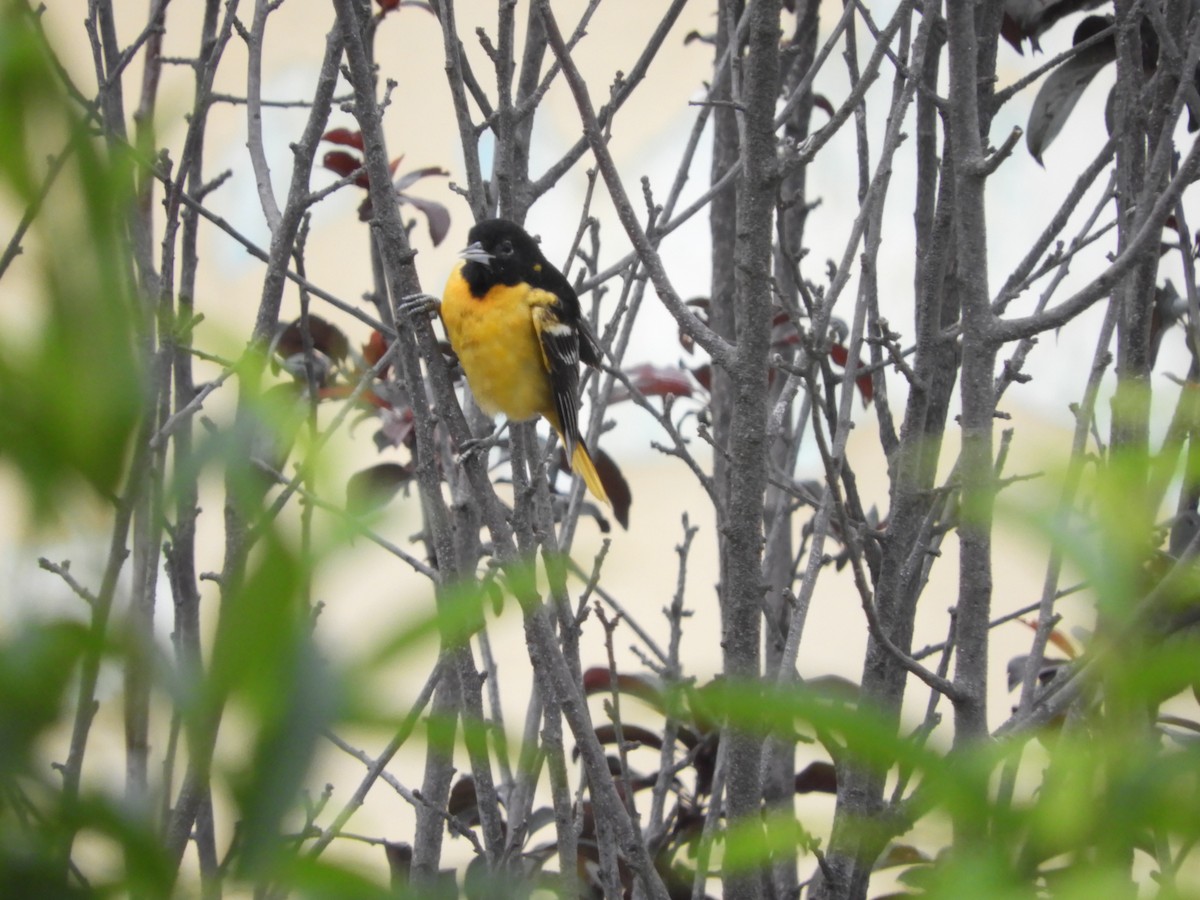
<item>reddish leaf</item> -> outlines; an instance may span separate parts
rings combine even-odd
[[[394,463],[382,463],[353,474],[347,484],[347,511],[355,515],[360,515],[380,508],[387,504],[412,477],[412,467]]]
[[[468,826],[480,824],[476,790],[473,778],[469,775],[462,775],[454,785],[450,793],[447,805],[447,811]]]
[[[619,468],[608,454],[597,448],[591,455],[598,475],[612,506],[614,516],[620,525],[627,530],[632,496],[630,488]]]
[[[364,151],[364,141],[361,131],[352,131],[343,127],[330,130],[322,136],[322,140],[332,143],[351,147],[360,151]]]
[[[836,770],[832,763],[824,762],[813,762],[795,776],[794,783],[795,794],[815,793],[814,792],[833,794],[837,794],[837,779]]]
[[[706,391],[711,392],[712,388],[712,369],[711,364],[705,364],[689,371],[696,380]]]
[[[872,376],[868,375],[862,375],[856,378],[856,384],[861,396],[863,405],[865,407],[870,404],[873,399],[873,385]]]
[[[825,112],[832,118],[837,114],[831,101],[822,94],[813,94],[813,106]]]
[[[362,353],[364,360],[368,366],[373,367],[381,360],[387,351],[389,346],[387,339],[379,330],[375,329],[371,333],[367,343],[362,348]],[[380,378],[385,376],[389,366],[380,372]]]
[[[311,340],[312,354],[307,354],[305,350],[305,336],[299,319],[277,330],[270,347],[272,363],[274,367],[283,369],[299,382],[307,383],[311,364],[312,376],[318,386],[323,388],[329,384],[338,366],[349,353],[349,344],[345,336],[339,329],[317,316],[310,316],[308,333]]]
[[[855,377],[855,382],[862,399],[863,407],[867,406],[873,399],[873,383],[871,374],[862,374]],[[845,368],[849,357],[848,349],[839,343],[833,343],[830,348],[830,357],[833,362]],[[854,368],[858,368],[860,364],[856,362]]]
[[[1048,638],[1049,642],[1061,650],[1070,659],[1076,659],[1078,656],[1078,652],[1071,640],[1057,629],[1053,629]],[[1038,626],[1036,622],[1023,618],[1018,620],[1030,629],[1036,632]]]
[[[642,700],[656,709],[662,710],[664,706],[661,687],[657,680],[649,676],[617,675],[617,688],[619,692]],[[585,694],[589,696],[597,694],[608,693],[611,689],[610,670],[605,667],[593,667],[584,672],[583,683]]]
[[[690,397],[693,393],[693,385],[686,369],[671,367],[661,367],[650,364],[644,364],[624,370],[633,387],[645,396],[679,396]],[[611,400],[614,403],[629,399],[631,393],[622,386],[614,390]]]
[[[313,349],[338,362],[344,361],[349,352],[349,341],[340,329],[318,316],[308,315],[308,327]],[[282,358],[304,353],[304,338],[302,328],[303,319],[297,319],[280,331],[274,342],[273,351]]]
[[[363,163],[359,157],[345,151],[330,151],[324,155],[322,164],[327,169],[334,172],[342,177],[347,177],[362,168]],[[365,177],[365,173],[362,173],[360,177]]]

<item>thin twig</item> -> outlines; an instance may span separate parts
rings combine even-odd
[[[347,803],[328,826],[320,834],[308,851],[309,857],[316,857],[337,837],[353,814],[362,806],[367,794],[379,778],[385,775],[385,768],[414,730],[423,711],[428,704],[441,677],[442,671],[440,662],[433,670],[392,739],[377,758],[371,759],[354,754],[367,765],[367,773]],[[349,747],[330,734],[330,740],[349,752]]]

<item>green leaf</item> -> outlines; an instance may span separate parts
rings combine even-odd
[[[25,242],[38,250],[21,263],[39,267],[38,318],[23,333],[0,338],[0,454],[19,468],[40,517],[50,517],[74,482],[81,477],[106,497],[115,491],[126,465],[130,439],[146,399],[138,336],[143,313],[130,282],[127,220],[132,207],[132,164],[127,155],[102,147],[59,87],[39,35],[16,3],[0,8],[0,135],[0,189],[8,188],[27,205],[33,203],[48,172],[42,160],[52,153],[66,154],[66,164],[36,215]]]
[[[291,896],[314,899],[337,898],[341,900],[393,900],[398,895],[389,889],[366,878],[353,870],[333,864],[323,859],[315,859],[301,855],[288,860],[274,874],[279,883],[289,891]]]
[[[78,623],[52,622],[33,625],[14,635],[0,647],[0,777],[7,779],[27,769],[33,744],[41,733],[56,723],[74,669],[89,640],[88,632]]]
[[[211,672],[202,714],[196,721],[203,727],[214,711],[229,703],[243,710],[253,741],[246,765],[232,779],[242,827],[238,871],[244,874],[269,871],[282,848],[279,825],[298,800],[318,738],[334,717],[340,695],[338,678],[318,656],[310,636],[310,614],[302,599],[305,566],[274,532],[268,530],[258,544],[256,561],[244,581],[223,603],[212,655]]]

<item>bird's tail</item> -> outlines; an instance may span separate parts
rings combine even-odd
[[[582,438],[577,436],[573,441],[569,441],[563,431],[556,416],[546,415],[547,418],[558,434],[560,441],[570,454],[570,467],[573,472],[581,476],[590,492],[600,501],[611,507],[611,502],[607,495],[601,480]]]
[[[605,504],[611,506],[611,502],[608,497],[600,478],[587,449],[582,439],[576,439],[571,461],[571,467],[573,471],[581,476],[590,492],[599,500]]]

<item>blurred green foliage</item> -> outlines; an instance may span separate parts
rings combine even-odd
[[[17,466],[39,516],[52,516],[58,499],[81,477],[106,496],[117,487],[143,400],[143,370],[137,346],[142,314],[137,307],[124,225],[132,198],[132,168],[128,155],[105,148],[91,132],[93,125],[65,95],[47,49],[23,3],[7,2],[0,6],[0,153],[0,186],[22,205],[42,204],[28,235],[29,243],[42,249],[39,284],[44,315],[33,340],[0,337],[0,457]],[[41,204],[39,193],[46,174],[46,159],[55,153],[69,156],[54,192]]]
[[[1090,649],[1094,662],[1079,713],[1038,733],[1047,754],[1026,753],[1022,769],[1038,787],[998,801],[995,773],[1021,754],[1025,736],[956,753],[898,735],[864,706],[797,686],[783,689],[720,682],[687,696],[692,714],[756,733],[809,739],[837,762],[848,755],[914,774],[913,822],[933,814],[971,836],[953,848],[931,846],[899,876],[904,891],[935,898],[1112,897],[1127,892],[1131,871],[1150,872],[1144,883],[1168,896],[1200,896],[1191,850],[1200,844],[1200,723],[1175,715],[1176,730],[1163,728],[1159,705],[1200,685],[1200,647],[1189,631],[1173,633],[1124,617],[1156,582],[1148,558],[1152,513],[1139,504],[1147,460],[1109,465],[1091,484],[1100,526],[1086,532],[1048,533],[1093,584],[1099,606],[1132,630],[1107,634]],[[120,148],[99,142],[83,110],[67,97],[29,9],[14,0],[0,6],[0,189],[25,206],[42,206],[27,240],[37,248],[40,319],[30,341],[0,337],[0,458],[15,471],[38,517],[53,517],[84,483],[108,498],[120,490],[146,391],[143,336],[149,320],[136,288],[126,225],[132,201],[132,161]],[[204,683],[183,686],[172,696],[193,749],[212,743],[222,710],[234,706],[249,725],[248,752],[232,770],[214,773],[229,786],[240,834],[226,873],[233,883],[315,897],[394,897],[386,882],[383,849],[377,879],[306,855],[306,834],[290,834],[323,730],[345,722],[379,724],[363,685],[378,670],[435,641],[457,646],[482,628],[502,586],[526,600],[539,592],[532,566],[483,585],[471,582],[442,589],[436,609],[389,636],[351,672],[335,672],[316,650],[305,588],[321,554],[303,555],[275,527],[262,528],[244,578],[224,597]],[[0,638],[0,893],[7,897],[165,896],[175,889],[177,874],[163,849],[156,815],[124,806],[119,797],[87,791],[74,803],[61,803],[57,775],[46,766],[44,744],[74,718],[72,684],[85,654],[101,654],[116,668],[124,653],[77,624],[46,619]],[[709,849],[753,868],[796,847],[811,856],[821,852],[815,824],[773,814],[769,819],[720,834]],[[119,849],[116,872],[81,879],[63,856],[65,833],[95,835]],[[260,501],[267,487],[251,464],[254,424],[208,456],[239,463],[247,509]],[[269,431],[290,445],[303,420],[303,407],[278,396],[260,409]],[[1187,611],[1200,603],[1200,586],[1189,576],[1166,592],[1167,612]],[[482,740],[486,732],[437,719],[427,729],[428,740]],[[40,195],[50,153],[69,154],[55,190],[43,201]]]

